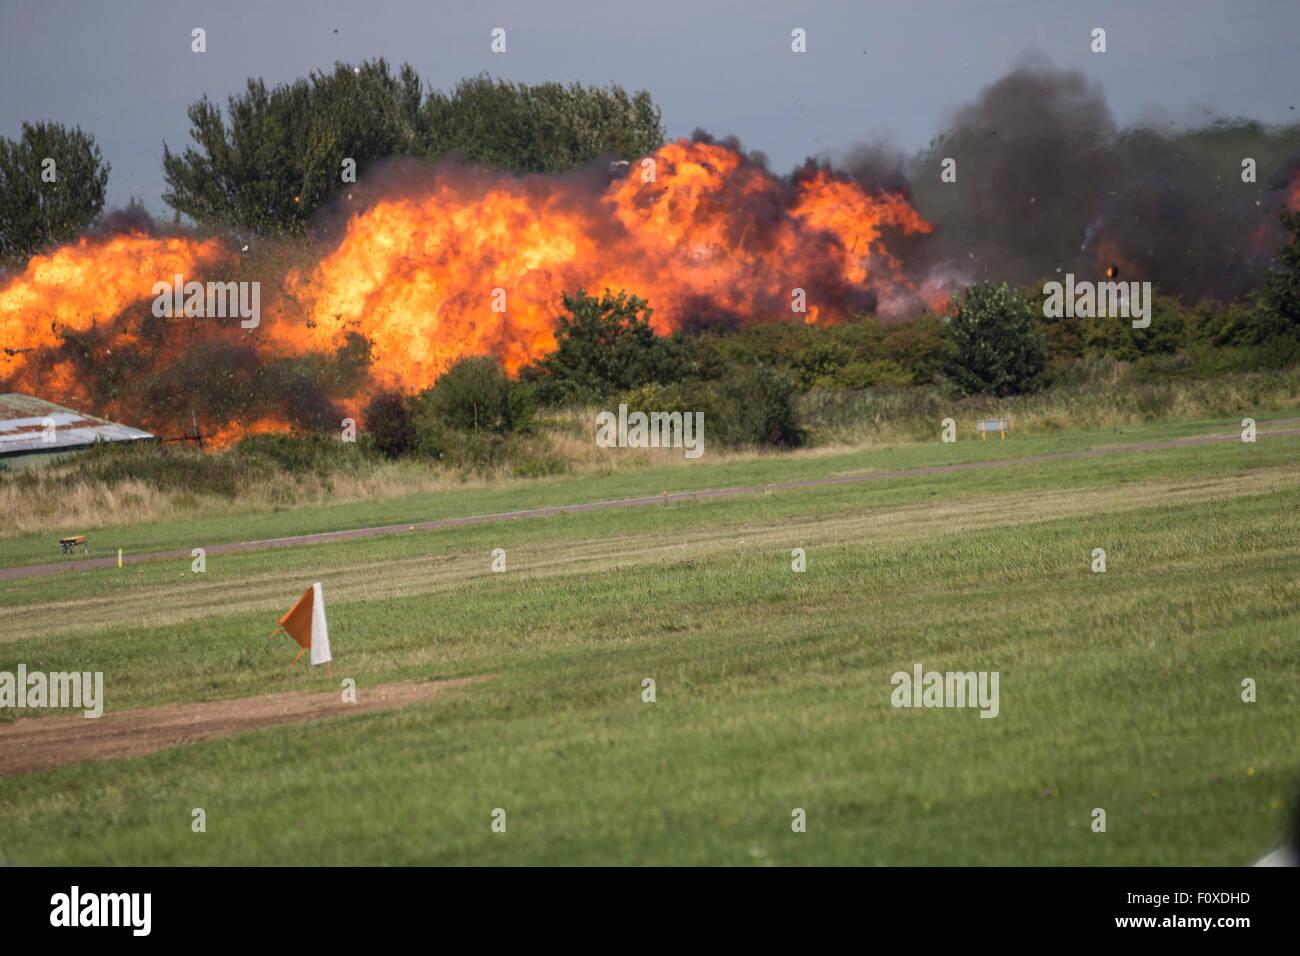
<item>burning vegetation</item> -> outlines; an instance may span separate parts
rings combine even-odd
[[[682,140],[667,145],[622,175],[506,176],[450,163],[429,169],[389,168],[364,195],[359,188],[338,243],[312,262],[285,241],[243,256],[233,240],[129,233],[86,239],[34,259],[0,290],[0,335],[6,344],[0,371],[6,387],[110,410],[165,430],[196,411],[210,435],[293,426],[333,426],[374,388],[425,389],[459,357],[495,354],[512,374],[553,349],[561,295],[577,288],[634,290],[653,304],[653,327],[663,335],[685,327],[766,317],[826,324],[875,310],[879,297],[917,296],[886,244],[888,234],[924,234],[932,229],[900,193],[872,190],[816,166],[783,180],[729,146]],[[174,279],[260,282],[262,315],[254,329],[232,318],[155,315],[153,286]]]
[[[360,95],[386,123],[382,151],[362,158],[360,179],[340,179],[332,155],[258,176],[238,165],[249,129],[223,129],[219,110],[204,99],[190,118],[235,166],[205,179],[203,155],[166,153],[169,202],[209,225],[204,233],[162,229],[138,208],[110,216],[72,244],[43,251],[0,278],[0,391],[26,392],[148,428],[170,438],[196,429],[218,447],[247,432],[338,428],[380,393],[418,394],[465,356],[493,356],[511,376],[539,368],[556,347],[565,294],[624,290],[648,303],[654,333],[709,332],[691,360],[707,377],[733,348],[717,344],[716,332],[770,323],[829,330],[863,315],[895,319],[937,313],[964,287],[985,279],[1031,288],[1066,273],[1152,284],[1165,297],[1237,299],[1269,281],[1271,256],[1288,239],[1276,209],[1300,207],[1300,129],[1273,131],[1246,122],[1178,133],[1117,129],[1099,91],[1082,77],[1031,59],[977,96],[928,150],[910,159],[881,146],[855,149],[837,169],[811,160],[789,177],[772,174],[761,157],[701,132],[640,155],[642,143],[661,140],[657,111],[645,94],[466,81],[451,98],[420,100],[418,79],[407,68],[395,88],[382,61],[314,76],[270,95],[268,110],[291,110],[296,96]],[[936,328],[922,323],[888,337],[925,346],[880,352],[878,326],[789,357],[797,379],[874,384],[928,383],[946,348]],[[464,144],[492,103],[537,117],[594,112],[555,104],[604,104],[596,113],[622,118],[609,130],[565,129],[562,148],[540,155],[540,126],[512,173],[469,164],[502,154],[506,143]],[[179,307],[190,286],[235,290],[254,316]],[[1045,330],[1069,361],[1094,347],[1078,329]],[[1257,155],[1262,181],[1235,181],[1240,155]],[[1243,343],[1260,344],[1237,313],[1224,320]],[[335,131],[347,152],[360,133],[350,119]],[[400,86],[400,122],[379,107]],[[263,228],[278,204],[291,229]],[[1160,350],[1162,328],[1131,348]],[[621,130],[636,130],[629,149],[613,149]],[[282,143],[290,165],[304,152]]]

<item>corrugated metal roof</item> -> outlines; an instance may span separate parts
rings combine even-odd
[[[0,395],[0,456],[64,451],[91,446],[98,440],[110,442],[131,442],[154,438],[149,432],[114,423],[98,417],[74,411],[34,397],[12,393]]]

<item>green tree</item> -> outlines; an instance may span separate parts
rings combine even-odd
[[[433,386],[418,397],[417,402],[448,426],[463,431],[521,432],[531,430],[533,407],[531,388],[526,384],[510,380],[495,356],[475,356],[459,359],[440,375]]]
[[[454,151],[465,155],[470,161],[518,172],[558,172],[582,166],[604,154],[630,160],[654,151],[665,142],[660,111],[645,90],[631,95],[619,87],[589,88],[576,83],[567,87],[553,82],[530,86],[480,76],[463,80],[450,94],[431,92],[423,107],[423,122],[428,134],[423,153],[433,159]]]
[[[1261,286],[1259,300],[1260,308],[1257,323],[1257,339],[1263,341],[1277,337],[1300,338],[1300,212],[1283,209],[1281,215],[1282,224],[1291,234],[1291,240],[1274,254],[1274,261],[1283,268],[1271,270],[1266,276]]]
[[[1036,308],[1017,291],[1010,289],[1006,283],[997,286],[987,282],[966,288],[964,298],[953,296],[947,333],[951,348],[947,364],[947,372],[965,393],[986,393],[1001,396],[1029,391],[1037,384],[1045,366],[1044,344],[1036,327]]]
[[[227,224],[265,233],[294,233],[300,231],[332,193],[343,186],[343,159],[355,160],[358,176],[371,161],[420,151],[420,79],[409,65],[394,76],[381,58],[355,69],[338,62],[331,73],[319,72],[269,91],[262,79],[249,79],[246,93],[228,100],[229,124],[224,121],[220,108],[205,96],[188,110],[194,144],[177,155],[164,144],[165,202],[203,225]]]
[[[682,339],[657,336],[648,322],[652,312],[647,301],[621,290],[616,296],[607,289],[599,299],[581,289],[575,296],[562,294],[563,307],[569,314],[559,316],[555,350],[521,371],[521,378],[535,386],[539,400],[548,405],[570,400],[596,400],[650,383],[669,384],[694,375],[695,367],[688,359]]]
[[[630,95],[617,86],[604,89],[546,83],[531,87],[482,77],[463,80],[450,95],[431,90],[425,97],[416,70],[404,64],[395,76],[382,58],[353,69],[347,63],[269,90],[262,79],[249,79],[245,94],[229,98],[227,114],[206,96],[188,109],[193,144],[176,154],[164,144],[165,200],[176,210],[205,225],[227,224],[264,233],[300,233],[332,193],[345,188],[343,159],[354,159],[358,178],[375,161],[401,155],[438,159],[454,151],[474,162],[519,172],[558,172],[586,164],[600,155],[611,154],[629,159],[657,149],[665,139],[659,111],[645,91]]]
[[[70,129],[57,123],[23,123],[21,136],[17,142],[0,137],[0,260],[18,265],[44,247],[74,239],[103,209],[109,168],[93,138],[76,127]]]

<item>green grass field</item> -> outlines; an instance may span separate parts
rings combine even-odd
[[[324,584],[336,674],[365,688],[398,679],[496,675],[411,708],[275,727],[135,758],[0,778],[0,859],[35,864],[1245,864],[1280,838],[1300,784],[1300,543],[1300,436],[1204,445],[554,516],[208,558],[204,575],[182,560],[0,583],[0,668],[103,670],[109,711],[329,686],[323,671],[288,670],[292,642],[266,637],[307,585]],[[785,481],[1230,432],[1222,420],[871,451],[645,469],[638,473],[105,531],[99,544],[142,551],[674,491]],[[975,709],[894,709],[890,675],[923,668],[1000,673],[1000,715],[982,720]],[[0,540],[0,566],[50,560],[50,536]],[[490,571],[492,548],[507,550],[507,572]],[[207,810],[207,833],[190,831],[194,807]],[[807,833],[791,832],[793,809],[807,810]],[[794,547],[807,550],[807,572],[791,572]],[[1107,832],[1091,831],[1093,808],[1107,810]],[[1090,571],[1096,547],[1107,550],[1107,573]],[[1258,701],[1242,702],[1242,679],[1257,681]],[[507,832],[491,831],[493,809],[507,810]],[[657,701],[641,701],[645,677],[656,680]]]

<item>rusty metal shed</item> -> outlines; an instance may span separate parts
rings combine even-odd
[[[97,442],[126,443],[155,440],[155,436],[149,432],[115,423],[23,394],[12,393],[0,395],[0,464],[9,467],[43,463],[92,446]]]

